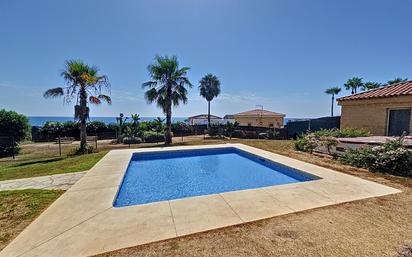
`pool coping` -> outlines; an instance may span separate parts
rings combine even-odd
[[[167,239],[277,216],[315,208],[401,192],[396,189],[349,175],[242,144],[220,144],[213,145],[162,147],[139,149],[113,150],[107,154],[84,176],[46,210],[0,253],[0,256],[86,256]],[[247,152],[322,178],[316,180],[207,195],[121,207],[112,207],[132,155],[137,152],[149,152],[215,148],[234,147]]]

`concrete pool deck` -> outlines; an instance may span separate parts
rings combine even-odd
[[[226,144],[222,145],[213,145],[117,150],[111,151],[105,156],[82,178],[58,199],[1,252],[0,256],[87,256],[132,246],[153,242],[257,220],[330,205],[400,192],[399,190],[325,168],[241,144]],[[136,152],[163,151],[189,149],[216,148],[218,147],[234,147],[318,176],[323,179],[291,184],[186,198],[117,208],[113,208],[113,203],[132,154]]]

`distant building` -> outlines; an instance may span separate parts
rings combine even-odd
[[[191,125],[207,125],[208,123],[208,115],[206,114],[199,114],[201,115],[192,116],[187,119],[188,124]],[[223,119],[220,117],[214,115],[210,115],[210,118],[211,124],[224,124]]]
[[[236,122],[238,122],[240,126],[252,126],[259,127],[278,128],[283,127],[285,114],[279,113],[261,109],[256,109],[252,110],[234,114],[233,116]]]
[[[412,132],[411,112],[412,106],[412,81],[407,81],[359,93],[343,97],[337,99],[338,104],[342,106],[341,115],[341,128],[355,128],[369,130],[374,136],[398,136],[404,133],[409,134]]]

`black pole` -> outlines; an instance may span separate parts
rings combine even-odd
[[[58,138],[59,150],[59,155],[61,156],[62,155],[61,144],[61,138],[59,134]]]
[[[14,136],[12,136],[12,149],[13,159],[15,159],[15,143]]]
[[[98,141],[97,143],[98,137],[96,132],[95,141],[95,147],[97,151],[97,149],[98,143],[97,145]]]

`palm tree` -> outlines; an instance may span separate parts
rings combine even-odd
[[[369,81],[369,82],[364,83],[361,88],[364,91],[378,88],[384,85],[382,84],[377,82],[373,82]]]
[[[339,94],[339,93],[341,90],[341,88],[337,87],[333,87],[328,89],[324,92],[327,94],[332,96],[331,111],[331,115],[333,118],[333,111],[334,101],[335,95]]]
[[[142,88],[149,88],[145,93],[145,97],[149,103],[156,102],[158,106],[162,109],[166,117],[165,144],[169,144],[172,142],[171,129],[172,106],[179,106],[180,102],[187,103],[187,87],[192,87],[192,85],[187,77],[187,73],[190,68],[188,67],[179,68],[179,64],[176,56],[169,57],[167,56],[155,56],[155,63],[148,66],[149,74],[152,80],[142,84]]]
[[[60,75],[65,79],[66,87],[58,87],[47,90],[44,94],[44,98],[64,96],[64,100],[68,103],[76,97],[75,114],[75,118],[80,119],[80,147],[79,152],[83,153],[87,152],[87,145],[86,122],[89,116],[89,110],[88,103],[98,105],[104,101],[111,105],[111,99],[108,95],[102,94],[102,89],[110,90],[110,84],[106,75],[99,75],[97,67],[92,67],[79,60],[68,60],[65,64],[65,68]]]
[[[202,78],[199,83],[200,83],[199,88],[200,92],[200,96],[204,97],[207,100],[208,104],[208,127],[210,124],[210,102],[216,97],[220,94],[220,82],[218,78],[214,75],[209,73]]]
[[[399,77],[396,78],[392,80],[390,80],[386,83],[389,85],[395,84],[397,83],[404,82],[408,80],[408,78],[405,78],[403,79]]]
[[[357,93],[357,89],[362,87],[363,85],[363,83],[362,78],[357,77],[353,77],[353,78],[347,80],[347,81],[344,85],[346,89],[347,90],[351,90],[351,92],[352,94]]]
[[[152,131],[153,129],[156,133],[158,137],[159,133],[164,132],[164,119],[163,119],[159,117],[158,117],[152,121],[153,127]]]

